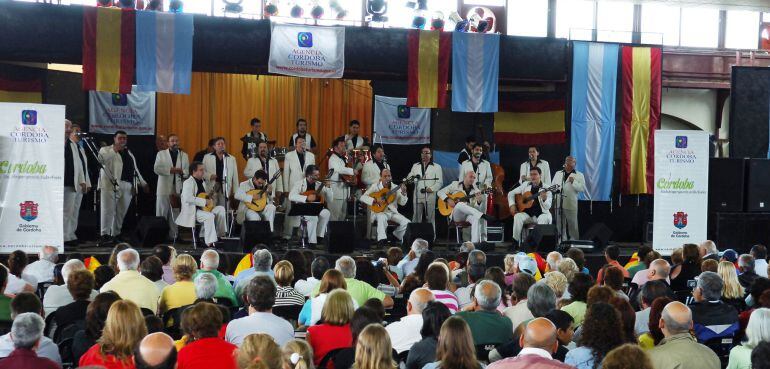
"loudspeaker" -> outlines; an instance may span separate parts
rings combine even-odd
[[[419,238],[426,240],[431,246],[435,238],[433,227],[432,223],[409,223],[402,241],[403,246],[407,247],[411,247],[412,242],[416,239]]]
[[[554,251],[558,243],[556,225],[550,224],[537,224],[529,233],[524,243],[524,245],[528,251],[547,252]]]
[[[268,221],[244,221],[244,222],[241,228],[240,245],[242,251],[248,254],[256,244],[261,243],[271,246],[272,242],[272,234]]]
[[[141,246],[139,247],[151,248],[165,241],[169,234],[169,226],[166,218],[162,217],[148,216],[142,216],[139,221],[134,234],[135,243]]]
[[[747,211],[752,212],[766,212],[770,211],[770,160],[766,159],[749,159],[749,164],[747,184]]]
[[[714,239],[717,245],[724,245],[735,250],[740,254],[749,253],[752,246],[756,244],[770,244],[770,233],[766,230],[770,228],[770,214],[748,213],[717,213],[713,215],[716,219],[715,225],[716,231]]]
[[[355,234],[355,227],[353,221],[328,221],[325,241],[328,254],[329,253],[349,254],[354,251],[356,243]]]
[[[613,231],[603,223],[599,222],[601,223],[596,223],[592,226],[586,231],[581,239],[593,241],[594,245],[594,251],[602,252],[609,242],[610,238],[612,237]]]
[[[744,210],[744,185],[746,166],[746,160],[741,158],[711,158],[709,161],[709,179],[708,208],[710,212],[739,212]]]

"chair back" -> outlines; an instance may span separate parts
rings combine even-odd
[[[347,348],[335,348],[337,349],[330,350],[322,359],[316,369],[327,369],[327,368],[331,369],[334,367],[332,366],[328,366],[329,362],[336,356],[336,354]]]

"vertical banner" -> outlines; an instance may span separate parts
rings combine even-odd
[[[388,97],[375,95],[374,120],[374,130],[377,134],[376,143],[406,145],[425,144],[430,143],[430,109],[412,108],[407,106],[407,98]]]
[[[452,39],[452,111],[467,112],[498,112],[498,90],[500,39],[500,34],[490,34],[454,32]]]
[[[193,14],[167,13],[152,11],[136,11],[136,77],[138,87],[144,91],[154,91],[168,93],[189,94],[191,79],[192,51],[192,45],[194,29]]]
[[[709,147],[709,134],[705,132],[695,131],[655,130],[655,183],[654,192],[653,247],[663,255],[670,255],[673,250],[686,243],[698,244],[707,238]]]
[[[64,131],[65,107],[60,105],[27,104],[21,103],[0,103],[0,252],[9,253],[15,250],[21,250],[30,253],[37,253],[42,245],[50,245],[58,247],[59,251],[63,252],[63,213]]]
[[[446,102],[448,71],[451,52],[452,40],[451,33],[437,30],[425,31],[414,29],[408,31],[407,37],[408,55],[408,88],[407,105],[411,107],[430,108],[445,108]]]
[[[118,130],[123,130],[129,135],[155,135],[155,107],[156,101],[154,92],[139,92],[135,91],[129,94],[118,94],[103,92],[89,91],[89,128],[91,133],[113,134]]]
[[[320,78],[342,78],[344,70],[345,31],[344,27],[326,27],[284,24],[273,23],[268,64],[268,72],[273,73],[299,77]]]

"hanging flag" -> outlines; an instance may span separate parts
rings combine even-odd
[[[135,10],[100,7],[83,7],[83,89],[103,91],[117,93],[130,93],[135,71]]]
[[[414,29],[409,31],[407,35],[408,49],[408,85],[407,106],[425,108],[444,108],[446,104],[447,83],[451,46],[452,33],[437,31],[423,31]]]
[[[42,83],[40,79],[22,80],[13,80],[0,77],[0,101],[7,102],[30,103],[42,103]]]
[[[374,130],[377,134],[378,142],[382,144],[409,145],[413,145],[426,144],[430,143],[430,109],[414,108],[407,107],[407,98],[391,97],[375,95],[374,100]]]
[[[452,110],[463,112],[498,112],[498,87],[500,34],[490,34],[455,32],[452,38]]]
[[[562,144],[566,141],[565,126],[565,99],[554,99],[552,100],[527,100],[505,101],[500,103],[500,112],[494,113],[494,134],[495,142],[499,144],[526,145]]]
[[[577,169],[585,174],[587,192],[580,195],[582,199],[601,201],[609,201],[612,189],[614,147],[615,133],[616,91],[619,45],[606,43],[573,42],[572,98],[571,119],[571,155],[577,159]]]
[[[167,13],[151,11],[137,11],[136,16],[136,68],[137,88],[141,91],[152,91],[182,94],[189,94],[191,77],[192,55],[192,43],[194,28],[192,14],[176,13]]]
[[[94,272],[101,264],[95,256],[90,256],[84,260],[84,262],[86,269],[92,272]]]
[[[288,24],[272,23],[269,58],[268,63],[268,72],[273,73],[299,77],[318,78],[343,78],[345,66],[345,27],[325,27],[295,24]]]
[[[249,253],[245,255],[244,255],[237,265],[235,270],[232,276],[236,276],[241,272],[248,269],[253,267],[253,254]]]
[[[622,150],[621,181],[621,191],[625,194],[652,194],[654,190],[654,131],[660,127],[661,88],[661,48],[623,46],[622,51],[622,91],[623,95],[622,118],[623,139]]]
[[[627,263],[625,264],[623,268],[627,270],[638,265],[641,262],[638,256],[638,252],[634,252]]]

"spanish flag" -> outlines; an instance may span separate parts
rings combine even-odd
[[[92,272],[94,272],[101,264],[96,257],[92,256],[90,256],[84,260],[84,262],[86,269]]]
[[[135,67],[135,25],[135,10],[100,7],[84,7],[83,14],[83,61],[83,89],[125,94],[130,93],[134,79]]]
[[[538,99],[536,100],[525,100],[501,101],[500,106],[501,111],[494,114],[494,139],[499,144],[522,145],[562,144],[566,141],[565,126],[565,99]]]
[[[637,252],[634,252],[628,262],[625,264],[624,269],[628,270],[629,269],[635,266],[639,265],[640,261],[639,257]]]
[[[235,270],[232,276],[236,276],[241,272],[245,270],[249,269],[253,267],[253,254],[249,253],[245,255],[244,256],[237,265]]]
[[[13,80],[0,77],[0,101],[5,102],[30,103],[42,103],[42,83],[40,79],[22,80]]]
[[[450,62],[452,43],[451,33],[437,30],[425,31],[414,29],[409,31],[407,35],[408,53],[408,85],[407,106],[425,108],[445,108],[446,102],[448,71]]]
[[[653,186],[654,178],[654,131],[660,127],[661,101],[661,48],[622,46],[622,124],[623,136],[621,174],[621,191],[626,194],[652,194],[654,190]]]

